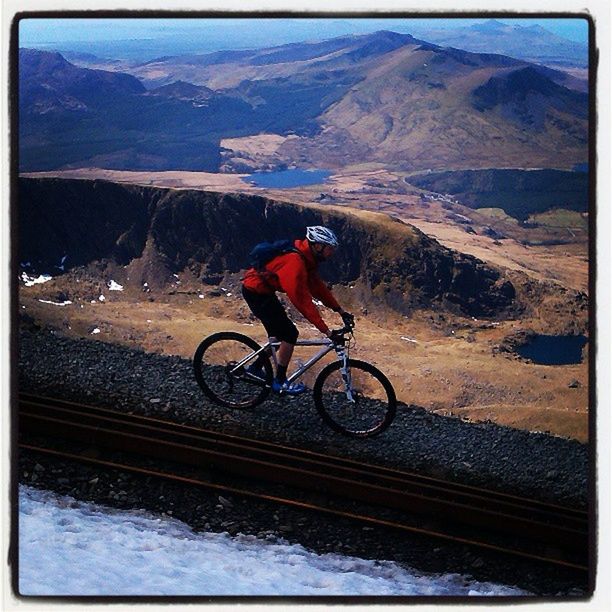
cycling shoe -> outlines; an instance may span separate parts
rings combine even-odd
[[[290,383],[286,381],[282,383],[275,378],[272,383],[272,391],[276,393],[290,395],[298,395],[303,393],[307,391],[306,386],[302,383]]]

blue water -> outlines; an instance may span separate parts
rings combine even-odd
[[[516,352],[521,356],[529,359],[538,364],[549,365],[559,365],[576,364],[582,362],[582,350],[587,343],[587,339],[584,335],[570,336],[562,336],[538,335],[524,345],[517,347]]]
[[[246,179],[257,187],[273,188],[289,188],[324,183],[331,174],[329,170],[314,170],[291,169],[282,171],[266,172],[260,172],[249,175]]]

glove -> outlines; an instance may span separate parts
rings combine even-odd
[[[355,319],[354,315],[345,311],[344,311],[340,313],[342,319],[345,326],[350,328],[352,329],[355,325]]]
[[[344,336],[339,330],[332,330],[329,335],[330,340],[335,344],[333,345],[343,345],[345,341]]]

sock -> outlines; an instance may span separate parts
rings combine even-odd
[[[279,364],[277,367],[276,377],[278,381],[278,382],[283,383],[286,381],[286,375],[288,366],[286,365],[284,366]]]

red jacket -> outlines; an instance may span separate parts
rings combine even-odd
[[[248,269],[243,280],[243,284],[247,289],[260,294],[272,294],[277,291],[284,292],[299,311],[303,315],[324,334],[329,333],[329,329],[323,320],[318,309],[312,301],[313,297],[319,300],[325,305],[336,311],[341,311],[340,306],[327,286],[318,275],[317,269],[318,265],[310,248],[308,240],[295,240],[294,245],[302,254],[292,252],[280,255],[272,259],[265,267],[266,272],[262,273],[253,268]]]

